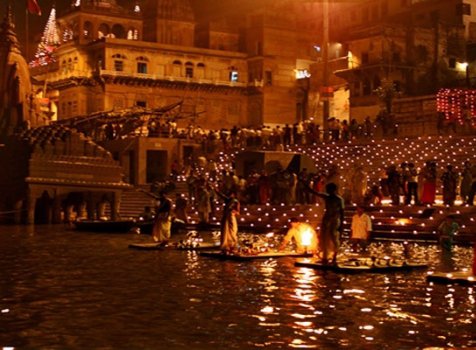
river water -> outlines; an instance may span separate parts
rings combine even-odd
[[[475,307],[476,292],[474,287],[430,284],[425,281],[425,270],[406,273],[345,275],[294,267],[292,259],[245,262],[225,262],[199,256],[195,252],[167,251],[139,251],[128,249],[128,243],[148,241],[151,237],[129,234],[103,234],[81,233],[58,226],[46,227],[0,226],[0,347],[22,349],[284,349],[300,348],[335,349],[409,349],[431,347],[455,347],[476,346]],[[432,270],[441,263],[437,248],[415,246],[412,253],[429,258]],[[470,266],[472,254],[468,248],[457,248],[453,258],[454,267]]]

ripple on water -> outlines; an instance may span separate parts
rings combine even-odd
[[[194,252],[163,251],[143,252],[126,249],[130,241],[142,241],[150,238],[136,235],[82,234],[59,227],[39,228],[0,227],[0,265],[3,269],[0,284],[0,346],[23,348],[142,348],[195,349],[298,348],[303,349],[344,347],[353,348],[410,348],[430,346],[476,346],[473,328],[475,297],[474,288],[426,284],[423,270],[409,273],[344,275],[295,267],[291,259],[248,262],[225,262],[201,257]],[[440,267],[439,255],[434,247],[416,245],[411,247],[413,255],[428,258],[433,267]],[[449,268],[468,266],[472,255],[469,249],[457,248]],[[373,245],[372,252],[389,254],[403,249],[398,245]]]

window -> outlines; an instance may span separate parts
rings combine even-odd
[[[266,86],[271,86],[272,84],[272,71],[265,71],[265,82]]]
[[[185,76],[188,78],[193,78],[194,68],[194,67],[193,63],[189,62],[188,61],[185,65]]]
[[[362,64],[368,64],[369,62],[369,54],[365,52],[363,53],[362,54],[362,58],[361,60]]]
[[[147,74],[147,63],[143,62],[138,62],[137,65],[137,72],[141,74]]]
[[[147,106],[147,102],[145,101],[136,101],[136,106],[139,107],[146,108]]]
[[[363,82],[363,95],[366,96],[371,95],[372,91],[371,86],[369,79],[365,79]]]
[[[120,72],[122,72],[124,67],[123,68],[124,64],[123,66],[123,61],[117,60],[115,60],[114,63],[114,70]]]
[[[229,74],[229,78],[231,82],[237,82],[239,77],[238,71],[236,70],[231,70]]]

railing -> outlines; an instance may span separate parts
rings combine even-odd
[[[239,87],[246,87],[247,83],[241,82],[225,81],[217,79],[194,78],[188,77],[183,77],[160,75],[156,74],[134,73],[130,73],[122,71],[106,70],[100,70],[100,74],[101,76],[105,75],[117,77],[129,77],[133,78],[146,79],[168,81],[174,82],[173,81],[189,83],[204,84],[216,85],[220,86]]]

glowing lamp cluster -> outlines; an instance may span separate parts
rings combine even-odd
[[[446,120],[454,121],[462,124],[469,121],[474,128],[476,125],[476,90],[454,89],[446,88],[439,91],[437,95],[437,111],[444,113]]]

